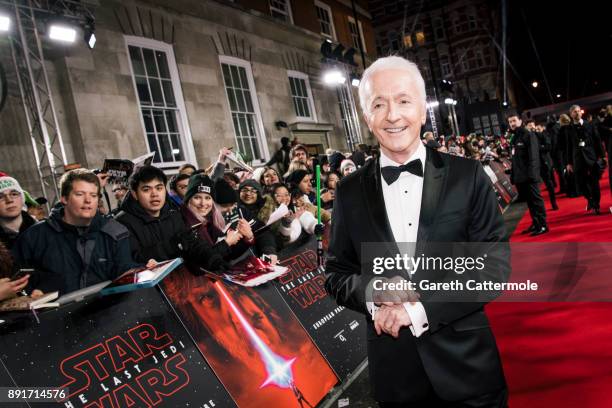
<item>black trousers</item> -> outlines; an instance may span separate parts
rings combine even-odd
[[[544,202],[539,189],[539,183],[535,182],[529,182],[525,183],[517,183],[517,189],[521,197],[523,197],[527,203],[532,221],[537,230],[547,226],[546,221],[546,214]]]
[[[575,167],[575,173],[576,181],[581,192],[589,204],[591,208],[600,209],[600,201],[601,195],[599,183],[600,176],[600,172],[597,164],[595,163],[589,167],[585,164]]]
[[[542,163],[541,162],[540,171],[541,177],[545,185],[549,195],[549,199],[552,207],[556,207],[557,203],[556,202],[555,189],[553,169]]]
[[[508,394],[507,387],[498,391],[470,398],[462,401],[453,401],[451,402],[440,399],[435,393],[426,399],[421,401],[415,402],[400,403],[392,402],[379,402],[380,408],[507,408]]]

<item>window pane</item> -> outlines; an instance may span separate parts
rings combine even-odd
[[[167,132],[167,130],[163,114],[164,113],[160,110],[154,110],[153,113],[154,122],[156,131],[158,134],[163,132]]]
[[[129,52],[132,65],[134,72],[135,75],[145,75],[144,67],[141,54],[139,48],[133,46],[129,46]]]
[[[289,77],[290,86],[291,90],[291,94],[292,96],[296,96],[297,94],[295,84],[295,79],[293,77]]]
[[[226,87],[231,87],[233,86],[232,83],[230,71],[229,66],[225,64],[222,64],[222,71],[224,80]]]
[[[176,117],[177,111],[166,110],[165,112],[166,118],[166,122],[168,127],[168,131],[171,132],[178,132],[178,130],[176,122]]]
[[[238,72],[238,68],[239,67],[232,65],[230,69],[233,85],[236,88],[240,88],[240,81]]]
[[[243,112],[245,111],[246,107],[245,105],[243,91],[239,90],[237,90],[236,93],[238,105],[238,111]]]
[[[235,92],[233,89],[229,88],[227,88],[227,93],[230,105],[231,112],[232,111],[237,111],[237,104],[236,99]]]
[[[164,102],[161,89],[160,81],[156,79],[151,79],[150,77],[149,82],[153,99],[153,104],[157,106],[164,106]]]
[[[171,107],[175,107],[176,105],[171,81],[167,80],[163,80],[165,81],[162,81],[163,90],[166,103],[166,106]]]
[[[145,125],[145,132],[150,133],[154,132],[153,120],[150,109],[143,109],[142,111],[144,123]]]
[[[147,138],[149,146],[149,150],[152,152],[155,152],[154,160],[152,161],[156,162],[160,162],[161,158],[158,146],[157,145],[156,138],[154,134],[150,133],[148,135],[147,133]]]
[[[241,83],[241,87],[244,89],[249,89],[249,85],[247,79],[246,72],[244,68],[240,67],[239,70],[240,77]]]
[[[162,157],[163,161],[165,162],[169,162],[173,161],[172,150],[170,143],[170,141],[168,135],[159,135],[159,140]]]
[[[179,141],[179,137],[178,133],[174,133],[170,135],[173,148],[173,156],[175,161],[181,161],[185,160],[184,157],[183,151],[181,147],[181,145]]]
[[[164,78],[170,79],[170,75],[167,62],[165,53],[160,51],[156,51],[155,53],[160,74],[161,77]]]
[[[142,51],[143,51],[144,58],[146,70],[148,75],[151,76],[157,77],[159,76],[157,70],[156,64],[153,51],[149,49],[144,48]]]
[[[147,82],[145,77],[136,76],[135,79],[138,95],[141,105],[151,105],[151,99]]]
[[[244,95],[246,104],[246,108],[248,112],[254,112],[250,91],[244,91]]]

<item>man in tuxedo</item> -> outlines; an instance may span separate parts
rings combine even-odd
[[[605,156],[599,134],[596,127],[592,124],[582,119],[582,111],[579,105],[573,105],[569,112],[573,122],[568,126],[566,155],[567,171],[575,174],[578,185],[587,202],[586,211],[593,211],[595,215],[600,215],[600,191],[599,180],[603,170],[600,170],[599,164],[603,161]]]
[[[505,229],[492,185],[479,162],[445,154],[424,146],[420,140],[420,130],[426,119],[426,97],[423,79],[416,65],[400,57],[393,56],[379,59],[365,71],[359,89],[360,103],[368,126],[380,144],[380,158],[369,161],[360,169],[338,183],[326,269],[326,290],[339,304],[366,315],[369,369],[373,395],[382,407],[506,407],[507,389],[496,344],[483,309],[484,303],[432,301],[434,295],[401,290],[394,299],[377,298],[371,282],[379,277],[372,269],[362,268],[369,261],[363,244],[375,242],[401,246],[395,243],[416,243],[424,248],[437,242],[469,242],[504,243]],[[420,271],[412,279],[430,279],[429,272]],[[507,265],[499,273],[507,278]]]

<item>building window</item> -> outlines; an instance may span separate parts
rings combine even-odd
[[[416,41],[419,46],[423,46],[425,43],[425,35],[423,31],[417,31],[415,35]]]
[[[469,29],[471,30],[475,30],[477,27],[476,17],[473,15],[468,15],[468,21]]]
[[[451,68],[448,56],[441,56],[440,59],[440,64],[442,75],[444,78],[451,76],[452,74]]]
[[[353,47],[357,50],[359,50],[359,40],[361,37],[361,42],[362,48],[364,53],[367,52],[366,48],[363,34],[363,30],[361,21],[358,21],[356,25],[354,17],[348,16],[348,20],[349,30],[351,35]]]
[[[444,30],[443,21],[441,18],[436,18],[433,20],[434,34],[436,39],[441,39],[445,38],[445,34]]]
[[[263,126],[250,65],[247,61],[232,57],[220,56],[221,68],[235,134],[237,148],[246,160],[253,160],[254,164],[258,164],[264,161],[267,154],[267,147],[265,143]]]
[[[331,8],[326,4],[315,0],[315,5],[317,16],[320,26],[320,31],[321,35],[330,39],[335,40],[336,36]]]
[[[413,47],[412,36],[409,34],[405,35],[404,34],[403,41],[404,48],[409,49]]]
[[[289,0],[269,0],[270,10],[271,15],[275,18],[288,23],[293,23],[291,9],[291,5]]]
[[[313,99],[308,76],[300,72],[292,71],[288,71],[288,75],[292,99],[296,116],[298,120],[316,121],[316,118]]]
[[[154,162],[161,167],[177,167],[186,161],[195,162],[195,157],[182,94],[172,47],[168,44],[148,39],[125,36],[135,88],[138,99],[143,127],[148,148],[150,152],[155,152]]]

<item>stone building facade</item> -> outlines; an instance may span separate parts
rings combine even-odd
[[[63,46],[44,39],[46,65],[68,163],[76,163],[88,168],[100,168],[105,158],[132,158],[156,150],[156,164],[171,173],[187,161],[203,168],[215,160],[221,146],[233,146],[255,165],[265,162],[278,149],[280,137],[287,136],[308,144],[311,150],[320,152],[329,147],[347,151],[346,136],[337,91],[322,82],[322,73],[328,67],[321,62],[321,43],[325,38],[348,49],[355,44],[355,27],[360,31],[367,60],[375,50],[373,31],[365,1],[355,1],[356,25],[351,1],[345,0],[238,0],[234,1],[158,0],[104,0],[95,7],[97,44],[90,50],[81,42]],[[7,71],[9,90],[6,106],[0,113],[0,169],[16,177],[36,195],[40,189],[23,107],[15,79],[7,36],[0,35],[0,61]],[[372,140],[364,123],[360,123],[360,141],[371,144]],[[357,73],[361,70],[360,52],[355,52],[356,66],[347,67]]]

